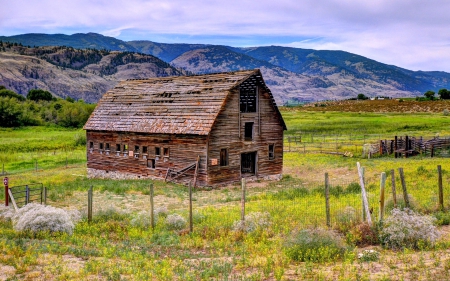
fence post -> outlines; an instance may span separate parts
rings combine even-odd
[[[26,206],[29,202],[29,189],[28,185],[26,185],[25,194],[25,204]]]
[[[189,233],[192,233],[193,231],[193,220],[192,203],[192,185],[190,181],[189,183]]]
[[[407,190],[405,179],[404,175],[403,168],[398,168],[400,176],[402,186],[404,199],[406,208],[410,208],[410,204],[408,195]]]
[[[47,205],[47,187],[44,186],[43,191],[43,201],[44,205]]]
[[[153,230],[155,226],[154,209],[154,190],[153,183],[150,183],[150,219],[151,227]]]
[[[91,185],[89,190],[88,191],[88,222],[90,223],[92,220],[92,213],[93,197],[93,186]]]
[[[5,177],[3,181],[4,185],[5,199],[5,206],[9,206],[9,191],[8,193],[9,187],[9,181],[7,177]]]
[[[360,182],[363,200],[364,208],[364,210],[366,214],[367,220],[367,222],[371,227],[372,223],[371,216],[368,203],[367,195],[366,193],[364,179],[363,174],[361,170],[361,167],[359,162],[357,162],[357,165]]]
[[[361,192],[362,212],[362,221],[365,221],[366,219],[365,206],[364,199],[362,194]],[[363,167],[361,167],[362,180],[364,185],[365,185],[365,168]]]
[[[386,173],[384,172],[381,173],[380,190],[380,200],[379,221],[381,222],[383,221],[384,215],[385,196],[385,191],[386,177]]]
[[[396,208],[397,208],[397,204],[396,191],[395,174],[395,170],[393,168],[391,171],[391,179],[392,189],[393,203],[393,207]]]
[[[325,173],[325,194],[326,212],[326,223],[328,227],[331,227],[331,219],[330,212],[329,195],[329,180],[328,173]]]
[[[439,196],[439,206],[440,210],[444,210],[444,206],[443,191],[442,171],[441,165],[439,165],[437,166],[438,172],[438,178]]]
[[[241,181],[242,189],[241,206],[241,221],[244,222],[245,220],[245,205],[246,187],[246,179],[244,178],[242,178],[242,183]]]

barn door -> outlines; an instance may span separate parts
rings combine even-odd
[[[244,174],[255,174],[256,158],[256,152],[252,152],[248,153],[242,153],[241,156],[241,173]]]

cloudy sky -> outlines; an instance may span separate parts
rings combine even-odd
[[[68,34],[94,32],[124,40],[147,40],[166,43],[202,43],[241,46],[279,45],[324,50],[342,50],[362,55],[381,62],[415,70],[433,70],[450,72],[450,1],[444,0],[262,0],[255,1],[245,0],[124,0],[0,0],[0,35],[14,35],[26,33],[59,33]]]

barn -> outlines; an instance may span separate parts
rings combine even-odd
[[[252,179],[278,179],[282,176],[283,160],[283,132],[286,126],[270,90],[265,83],[259,69],[251,70],[199,75],[156,78],[123,81],[103,95],[84,127],[87,137],[87,159],[88,177],[93,178],[114,178],[118,179],[141,178],[158,179],[183,183],[194,181],[197,186],[215,186],[239,181],[244,177]]]

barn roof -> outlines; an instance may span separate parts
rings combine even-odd
[[[85,130],[115,131],[149,133],[208,135],[213,125],[215,120],[231,91],[245,81],[259,84],[264,86],[271,96],[272,95],[263,80],[260,70],[250,70],[200,75],[168,77],[130,80],[124,81],[103,95],[94,111],[84,126]],[[279,111],[272,96],[272,102],[278,114],[283,127],[286,127]]]

